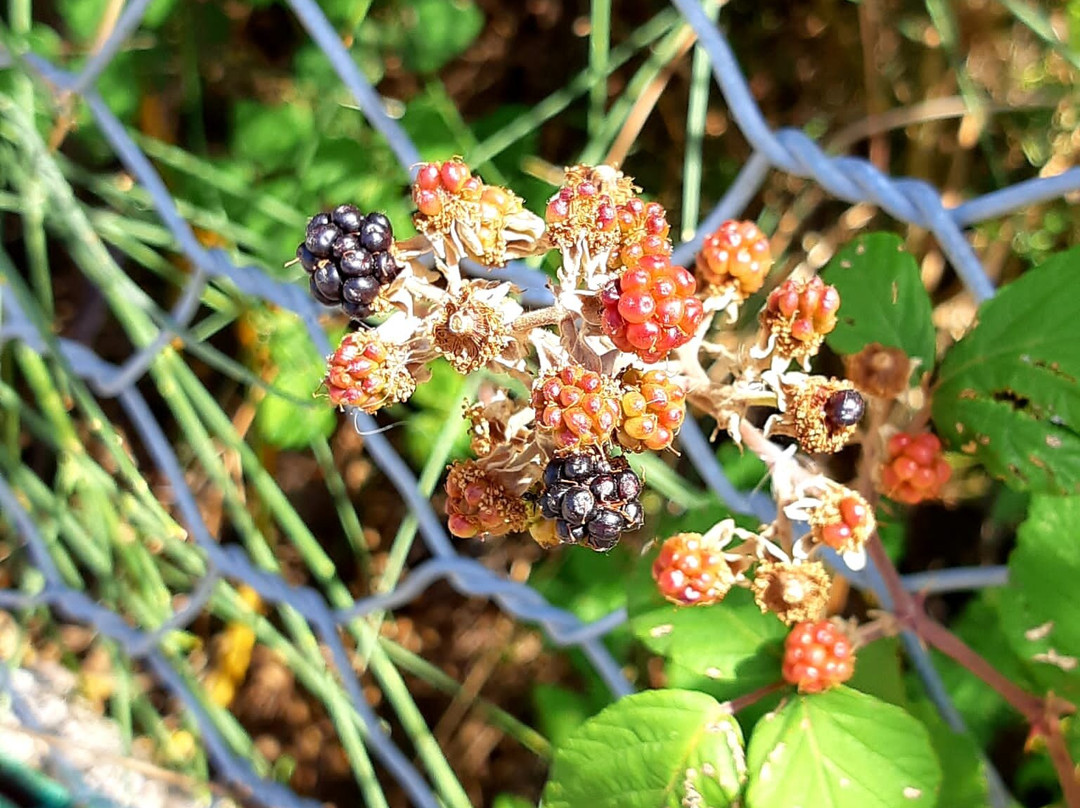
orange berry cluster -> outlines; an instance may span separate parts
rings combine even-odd
[[[673,247],[668,237],[670,229],[665,210],[659,203],[653,202],[646,203],[638,197],[634,197],[616,208],[616,215],[620,233],[619,246],[612,253],[609,264],[612,269],[635,268],[645,256],[667,257],[671,255]]]
[[[684,533],[670,537],[664,542],[652,567],[652,575],[661,594],[669,601],[678,605],[708,605],[721,601],[735,582],[735,575],[720,549],[710,545],[700,534]]]
[[[899,433],[891,437],[887,445],[887,460],[881,471],[881,482],[883,494],[899,502],[912,505],[920,502],[939,498],[943,486],[951,478],[951,468],[942,456],[942,444],[938,437],[928,431],[919,434]]]
[[[776,340],[776,350],[780,356],[789,356],[800,360],[811,356],[817,352],[825,336],[835,328],[841,298],[835,287],[827,285],[817,275],[805,282],[792,279],[785,281],[770,294],[761,315],[761,322]]]
[[[511,497],[499,483],[491,478],[475,461],[455,462],[449,470],[445,485],[448,498],[446,506],[448,517],[448,529],[452,535],[462,538],[473,538],[479,535],[501,536],[524,529],[527,519],[525,507],[520,498]]]
[[[630,367],[623,375],[621,380],[625,389],[621,399],[622,418],[617,434],[618,441],[626,450],[638,452],[646,450],[660,451],[671,446],[685,418],[686,392],[671,374],[657,370],[641,371]]]
[[[332,403],[337,406],[353,406],[371,414],[384,405],[406,399],[414,391],[415,383],[405,366],[401,351],[380,341],[364,330],[347,333],[335,351],[327,360],[327,370],[323,384]]]
[[[722,223],[717,230],[706,237],[697,256],[696,265],[698,276],[704,285],[718,291],[733,290],[738,300],[744,300],[761,288],[773,262],[769,240],[752,221],[729,220]]]
[[[784,681],[797,686],[800,693],[820,693],[851,678],[854,671],[854,653],[851,641],[838,626],[827,620],[801,622],[794,626],[786,639],[782,670]]]
[[[532,402],[538,428],[552,435],[557,453],[576,451],[584,447],[601,444],[609,440],[620,419],[620,391],[614,380],[575,364],[558,369],[539,378],[533,385]]]
[[[704,318],[703,304],[695,296],[696,282],[692,274],[683,267],[672,265],[666,256],[649,255],[641,258],[635,268],[626,270],[616,279],[608,283],[601,292],[600,299],[603,306],[602,328],[619,350],[637,354],[645,363],[655,363],[664,359],[671,350],[689,342]]]

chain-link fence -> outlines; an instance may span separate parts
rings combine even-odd
[[[390,480],[415,519],[432,559],[414,567],[394,590],[343,605],[313,588],[291,586],[247,548],[221,545],[204,519],[176,451],[137,384],[192,321],[205,287],[213,279],[298,314],[323,354],[331,349],[318,322],[320,311],[303,286],[276,281],[254,266],[236,266],[224,250],[204,248],[188,224],[152,163],[94,88],[97,78],[138,28],[151,0],[129,0],[110,35],[77,74],[30,55],[0,54],[9,65],[18,62],[53,88],[57,96],[81,96],[117,158],[148,196],[156,213],[192,266],[186,287],[171,311],[151,311],[157,333],[142,332],[141,346],[120,366],[106,361],[81,343],[53,337],[48,323],[37,321],[16,289],[4,293],[0,343],[14,341],[55,359],[87,382],[99,400],[118,400],[144,450],[170,485],[172,499],[205,563],[205,573],[181,606],[152,630],[144,630],[65,582],[43,533],[13,482],[0,476],[0,506],[24,543],[44,583],[35,595],[0,590],[0,608],[14,610],[46,606],[64,620],[87,624],[114,642],[130,660],[138,660],[193,718],[219,778],[248,790],[255,800],[267,806],[315,806],[314,802],[257,773],[248,758],[229,739],[162,648],[170,633],[184,628],[204,610],[219,583],[232,580],[249,586],[267,603],[281,605],[329,650],[346,701],[340,705],[366,748],[419,807],[440,805],[432,786],[376,715],[362,691],[341,632],[373,642],[362,617],[408,604],[436,581],[446,581],[465,596],[490,598],[514,618],[540,626],[554,645],[580,648],[616,697],[631,692],[631,686],[603,642],[605,635],[627,619],[622,609],[588,624],[550,602],[526,584],[515,582],[460,554],[411,471],[370,417],[358,411],[348,413],[370,456]],[[702,237],[725,219],[736,217],[757,194],[771,169],[812,179],[841,200],[874,204],[896,219],[928,229],[972,295],[981,302],[994,294],[994,287],[964,234],[965,227],[1080,189],[1080,169],[1021,183],[946,209],[938,190],[919,180],[889,177],[861,158],[830,156],[800,130],[768,128],[721,29],[711,22],[697,0],[672,0],[708,55],[713,73],[736,124],[755,150],[723,198],[697,228],[698,237],[677,247],[674,261],[690,261]],[[368,83],[315,0],[287,0],[294,14],[324,53],[367,117],[406,169],[420,161],[416,148]],[[697,424],[689,420],[680,435],[681,449],[711,489],[734,510],[771,519],[772,501],[764,495],[740,492],[729,482]],[[922,591],[986,586],[1005,580],[1002,568],[981,568],[909,577],[906,584]],[[963,725],[926,653],[914,637],[905,637],[907,653],[946,720],[956,729]],[[30,119],[5,108],[4,118],[40,156],[27,168],[47,180],[52,167]],[[512,265],[498,274],[523,287],[527,303],[542,304],[548,295],[544,275],[525,266]],[[872,569],[854,582],[889,603]]]

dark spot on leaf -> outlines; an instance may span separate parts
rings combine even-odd
[[[1023,412],[1029,410],[1031,404],[1031,400],[1010,390],[1001,390],[993,393],[992,397],[994,401],[1007,403],[1015,410]]]
[[[1037,359],[1032,362],[1034,366],[1047,371],[1072,384],[1077,384],[1077,378],[1061,370],[1058,362],[1047,362],[1043,360]]]

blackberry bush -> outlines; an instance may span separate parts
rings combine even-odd
[[[511,190],[486,184],[460,158],[418,165],[412,188],[417,236],[397,243],[386,219],[345,206],[313,218],[298,253],[318,301],[338,305],[351,320],[379,314],[368,328],[349,333],[328,360],[325,387],[332,404],[373,413],[408,398],[438,358],[460,374],[478,374],[479,400],[467,407],[472,458],[452,464],[445,480],[447,530],[459,540],[515,542],[526,532],[546,553],[611,552],[621,545],[636,559],[626,606],[634,636],[672,666],[647,670],[724,695],[724,704],[700,691],[669,688],[624,698],[576,731],[590,742],[559,750],[544,804],[566,808],[614,799],[636,806],[633,794],[596,793],[574,805],[561,800],[570,777],[587,784],[609,748],[657,730],[658,740],[627,753],[687,805],[702,802],[698,781],[663,755],[670,737],[706,744],[712,773],[727,764],[729,790],[715,803],[756,805],[827,804],[858,808],[871,793],[884,808],[936,808],[941,766],[927,733],[938,728],[878,697],[874,676],[854,677],[854,648],[905,630],[986,679],[1063,761],[1068,756],[1060,721],[1073,705],[1006,683],[988,662],[925,614],[896,571],[878,535],[880,518],[894,520],[898,507],[940,498],[956,467],[965,471],[949,494],[986,492],[976,461],[1009,483],[1045,494],[1075,495],[1080,478],[1067,470],[1080,447],[1068,425],[1070,379],[1080,378],[1080,365],[1049,358],[1010,318],[1046,309],[1064,331],[1075,318],[1059,289],[1019,292],[1020,306],[985,307],[977,326],[936,364],[936,335],[917,267],[893,236],[866,236],[843,248],[819,275],[801,261],[796,276],[779,277],[757,314],[757,334],[741,330],[750,306],[775,269],[766,235],[750,222],[728,222],[706,237],[692,270],[675,264],[666,212],[614,166],[572,165],[538,217]],[[760,506],[757,492],[742,503],[767,519],[733,518],[684,484],[676,470],[688,419],[698,417],[764,462],[774,508]],[[495,266],[552,250],[558,251],[550,306],[525,311],[512,284],[485,277],[470,261]],[[845,755],[825,766],[862,779],[851,787],[813,784],[775,801],[755,797],[821,763],[801,740],[823,726]],[[1007,616],[1025,652],[1066,675],[1068,640],[1044,636],[1072,619],[1035,599],[1042,623]],[[730,716],[781,689],[781,704],[754,728],[744,767],[741,728]],[[904,767],[852,768],[846,750],[899,746]],[[1080,514],[1042,515],[1067,521],[1061,536],[1080,531]],[[897,663],[889,650],[868,656],[868,666]],[[1058,287],[1072,277],[1064,264],[1048,273]],[[849,379],[818,372],[814,364],[847,370]],[[848,600],[850,589],[868,586],[870,598]],[[1013,451],[1033,434],[1040,450]],[[884,791],[874,786],[883,771],[891,780]],[[971,460],[946,459],[946,450],[958,450]],[[697,462],[710,451],[689,443]],[[1035,389],[1052,377],[1056,393]],[[672,724],[686,721],[685,739]]]

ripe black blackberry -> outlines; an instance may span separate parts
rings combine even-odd
[[[337,306],[353,320],[362,320],[372,313],[371,305],[382,287],[395,279],[401,270],[389,251],[394,242],[391,222],[384,214],[376,212],[365,215],[354,205],[342,204],[329,213],[319,213],[309,221],[304,242],[297,247],[296,257],[310,277],[311,295],[323,305]]]
[[[642,527],[644,511],[638,498],[642,488],[641,481],[623,457],[610,458],[596,453],[575,453],[562,458],[553,458],[545,469],[539,503],[542,516],[555,520],[556,534],[563,543],[582,544],[595,550],[606,552],[615,546],[623,533]]]

